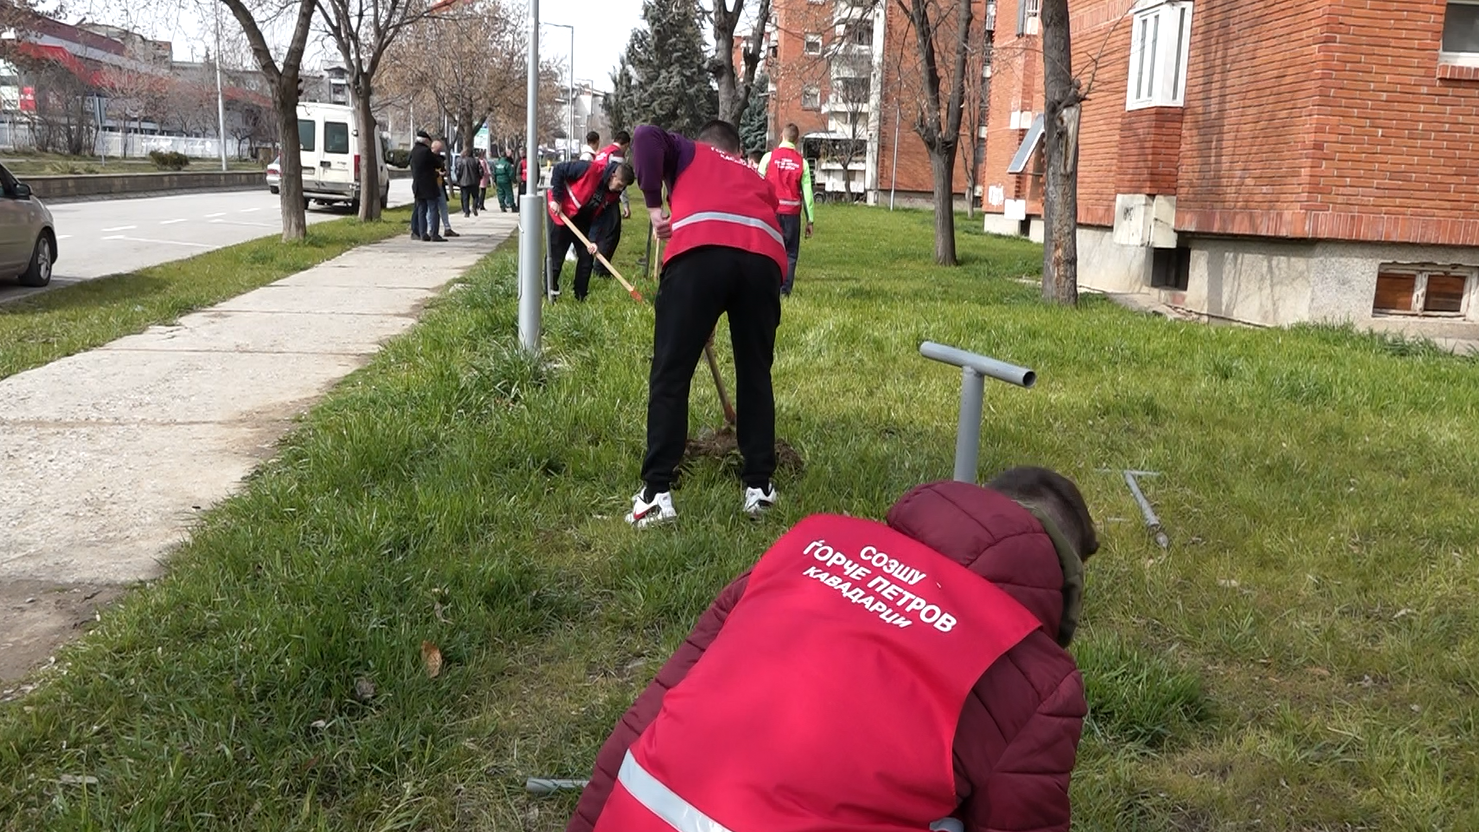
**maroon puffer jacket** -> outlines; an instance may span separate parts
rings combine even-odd
[[[1063,623],[1065,583],[1058,552],[1039,521],[1008,497],[964,483],[943,482],[917,487],[896,503],[887,516],[888,525],[953,559],[1010,594],[1043,622],[1043,630],[1035,631],[985,671],[963,708],[954,742],[955,780],[961,803],[958,815],[973,832],[1068,830],[1070,822],[1068,788],[1086,708],[1081,677],[1072,658],[1056,641]],[[617,725],[599,753],[590,784],[585,790],[566,832],[591,832],[612,788],[625,752],[658,713],[666,691],[679,683],[711,644],[747,585],[748,572],[726,587],[691,633]]]

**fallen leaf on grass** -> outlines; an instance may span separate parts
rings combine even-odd
[[[442,656],[437,646],[429,641],[422,641],[421,651],[427,674],[431,678],[435,678],[440,674],[443,662]]]
[[[444,606],[439,602],[435,602],[434,607],[434,614],[438,621],[445,624],[449,624],[451,623],[444,615]]]
[[[99,781],[97,777],[93,776],[80,776],[68,774],[63,774],[58,777],[57,783],[71,785],[97,785]]]

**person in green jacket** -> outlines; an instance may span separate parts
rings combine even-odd
[[[514,165],[512,159],[505,154],[494,162],[492,170],[492,177],[497,190],[500,207],[502,212],[507,212],[516,208],[513,192]]]

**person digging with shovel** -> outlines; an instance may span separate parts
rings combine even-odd
[[[1086,560],[1099,548],[1092,518],[1075,483],[1047,468],[1023,467],[1002,472],[985,487],[954,481],[918,485],[892,505],[884,522],[832,515],[812,515],[788,531],[747,571],[726,587],[606,739],[566,832],[920,832],[937,828],[1067,832],[1070,826],[1069,784],[1086,710],[1083,679],[1067,647],[1079,623]]]
[[[636,494],[626,522],[640,528],[676,518],[670,489],[687,440],[689,390],[694,372],[720,316],[727,313],[736,369],[737,439],[743,462],[743,511],[753,517],[775,505],[777,494],[771,479],[776,467],[774,394],[771,374],[780,310],[780,287],[787,260],[773,189],[742,159],[741,140],[733,124],[715,119],[702,127],[694,141],[650,124],[636,128],[632,156],[655,235],[667,242],[655,305],[654,335],[647,416],[647,447],[642,469],[643,488]],[[670,212],[663,209],[663,187],[668,190]]]
[[[609,163],[599,156],[594,161],[568,161],[553,166],[548,194],[548,210],[551,218],[549,248],[552,294],[559,296],[559,279],[567,251],[574,245],[577,257],[574,288],[577,301],[584,301],[589,291],[589,283],[597,247],[593,244],[577,245],[577,235],[564,223],[567,218],[583,237],[589,238],[592,226],[615,204],[624,190],[635,178],[632,167],[624,163]]]

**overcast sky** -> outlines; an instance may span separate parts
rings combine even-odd
[[[641,24],[641,0],[540,0],[541,22],[574,25],[575,80],[591,80],[600,89],[610,89],[609,74],[616,66],[632,30]],[[175,60],[200,60],[214,44],[213,19],[214,9],[210,0],[185,0],[177,6],[168,1],[155,4],[123,3],[112,0],[84,0],[68,4],[67,22],[77,23],[82,18],[129,28],[156,39],[172,41]],[[559,65],[563,75],[568,65],[571,33],[568,29],[542,25],[541,57]],[[311,41],[305,65],[317,67],[326,59],[337,60],[337,52],[332,45],[316,44]],[[222,8],[223,25],[234,27],[235,23]],[[42,4],[42,8],[55,6],[55,0]]]

